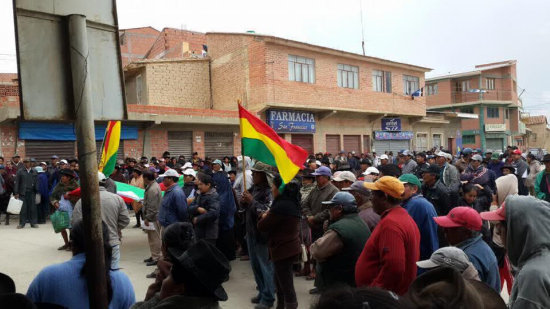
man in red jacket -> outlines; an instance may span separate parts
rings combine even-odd
[[[396,178],[389,176],[385,176],[373,183],[364,183],[365,187],[373,191],[373,210],[382,217],[380,221],[367,242],[355,266],[355,279],[358,287],[364,286],[379,287],[402,295],[406,293],[409,286],[416,277],[417,269],[416,263],[419,259],[420,237],[418,228],[414,221],[400,205],[401,197],[404,192],[404,184]]]

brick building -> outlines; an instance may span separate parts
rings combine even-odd
[[[219,157],[241,153],[236,100],[242,100],[244,106],[264,119],[284,138],[303,147],[310,152],[327,151],[334,153],[341,149],[358,152],[391,150],[395,151],[406,148],[426,149],[440,145],[445,146],[448,135],[445,131],[453,123],[452,116],[457,113],[436,111],[426,114],[426,97],[411,95],[424,84],[424,75],[428,68],[381,59],[265,35],[232,33],[202,33],[166,28],[161,31],[146,27],[121,30],[121,51],[123,56],[128,117],[123,126],[120,156],[159,156],[167,149],[174,155],[189,155],[196,150],[200,156]],[[0,152],[7,156],[17,153],[43,159],[54,150],[59,156],[68,157],[76,154],[72,124],[40,123],[20,121],[16,80],[11,80],[13,95],[3,97],[0,103],[0,131],[3,140]],[[103,123],[98,123],[97,137],[101,140]],[[208,54],[204,56],[203,45],[207,46]]]
[[[525,137],[526,131],[525,124],[521,122],[520,115],[522,108],[522,101],[518,98],[515,60],[501,62],[477,65],[474,71],[431,78],[426,80],[425,92],[428,111],[452,112],[478,115],[477,118],[467,117],[460,120],[460,130],[447,132],[452,136],[458,136],[457,146],[497,150],[502,150],[508,145],[515,145],[525,148],[527,142]]]
[[[547,117],[543,115],[536,116],[531,116],[526,118],[525,121],[527,128],[529,130],[528,147],[530,148],[543,149],[550,150],[550,126],[548,123]]]

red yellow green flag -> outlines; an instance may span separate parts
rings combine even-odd
[[[106,177],[109,177],[112,173],[116,164],[118,150],[120,141],[121,131],[121,121],[109,121],[106,130],[103,142],[102,152],[101,158],[98,169],[105,174]]]
[[[288,183],[294,178],[305,162],[309,154],[300,147],[292,144],[283,139],[268,125],[245,109],[239,103],[240,130],[242,141],[242,145],[243,155],[249,156],[264,163],[278,168],[281,177],[283,181],[283,185]]]

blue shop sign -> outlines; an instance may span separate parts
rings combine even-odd
[[[401,119],[399,118],[382,118],[381,121],[382,121],[381,128],[382,131],[401,131],[402,128],[401,123]]]
[[[300,111],[290,110],[267,110],[267,122],[276,132],[281,133],[316,133],[316,126],[314,114],[311,112]]]
[[[413,138],[413,132],[411,131],[390,132],[387,131],[375,131],[375,139],[378,140],[409,140]]]

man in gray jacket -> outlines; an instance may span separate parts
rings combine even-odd
[[[18,169],[16,175],[14,186],[14,197],[23,201],[22,209],[19,216],[20,218],[20,222],[16,229],[23,229],[27,221],[29,221],[32,228],[38,228],[37,219],[37,206],[35,200],[35,196],[37,192],[37,172],[31,167],[31,163],[29,159],[25,159],[23,162],[23,167]]]
[[[413,154],[408,150],[404,150],[403,152],[399,153],[399,161],[403,164],[402,167],[402,174],[412,174],[417,166],[417,162],[413,160],[412,161]]]
[[[119,268],[121,230],[129,224],[130,220],[128,210],[124,201],[121,197],[115,194],[108,192],[105,187],[105,182],[106,178],[104,174],[100,172],[98,172],[100,203],[101,209],[102,221],[105,222],[109,230],[109,243],[112,248],[112,260],[111,269],[115,270]],[[80,199],[76,204],[72,216],[71,223],[73,224],[82,219],[82,203]]]
[[[509,300],[508,308],[514,309],[525,308],[550,308],[550,270],[548,266],[550,262],[550,204],[531,196],[509,196],[505,201],[502,207],[494,211],[481,213],[482,219],[492,222],[495,226],[494,233],[501,241],[506,250],[511,264],[517,271]]]
[[[143,172],[143,179],[145,187],[143,206],[144,229],[148,237],[148,241],[151,253],[151,257],[143,261],[149,266],[156,265],[161,256],[161,249],[160,226],[158,222],[158,214],[162,199],[162,193],[159,185],[155,180],[154,173],[148,169]]]

